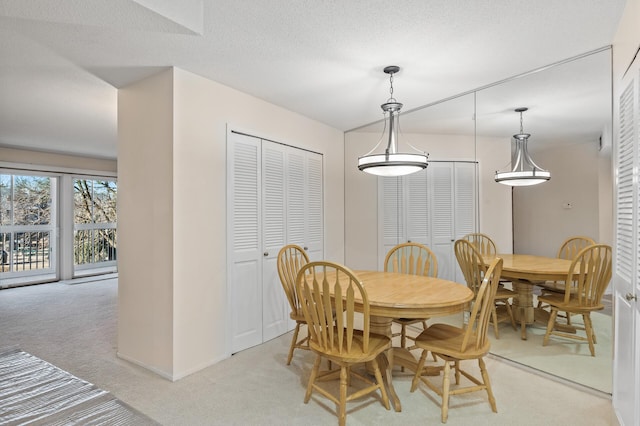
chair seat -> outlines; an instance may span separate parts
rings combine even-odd
[[[330,360],[338,363],[343,362],[354,363],[367,362],[373,360],[381,353],[391,347],[391,340],[389,337],[372,333],[369,334],[369,352],[363,352],[363,332],[359,330],[354,330],[353,341],[351,348],[348,352],[344,350],[341,354],[337,348],[340,345],[335,344],[336,350],[326,349],[313,339],[310,343],[310,348],[315,352]],[[337,341],[337,335],[333,338]]]
[[[476,349],[469,346],[464,353],[460,351],[465,334],[464,329],[446,324],[442,324],[438,323],[431,326],[421,333],[415,340],[415,344],[417,347],[434,353],[459,359],[476,359],[488,353],[490,349],[490,342],[487,338],[484,345]],[[471,335],[470,340],[475,339],[475,335]]]
[[[578,313],[583,313],[595,311],[604,309],[604,305],[600,304],[592,306],[586,306],[580,304],[577,298],[571,297],[567,303],[564,302],[565,294],[546,294],[538,297],[538,300],[542,303],[548,304],[553,306],[562,311],[568,311]]]
[[[290,318],[295,321],[299,323],[306,323],[304,316],[301,311],[300,313],[294,312],[290,312]]]
[[[516,297],[517,293],[515,291],[502,287],[498,287],[495,298],[497,300],[509,299],[510,298]]]

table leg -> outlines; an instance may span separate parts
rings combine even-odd
[[[527,337],[526,330],[526,325],[534,322],[533,290],[533,283],[523,280],[513,280],[512,282],[517,295],[517,296],[513,301],[513,311],[515,319],[521,323],[521,339],[526,341]]]
[[[392,367],[394,364],[394,348],[392,347],[380,356],[378,358],[379,367],[383,373],[383,377],[389,398],[396,412],[401,412],[401,404],[393,385],[392,376]],[[370,331],[373,333],[384,335],[391,338],[392,334],[391,329],[392,319],[384,317],[372,316],[370,318]]]

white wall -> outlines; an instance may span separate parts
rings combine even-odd
[[[128,231],[128,238],[119,242],[119,255],[125,248],[128,266],[120,270],[119,331],[119,353],[171,379],[178,379],[228,356],[227,335],[226,228],[226,125],[266,138],[322,153],[324,162],[325,257],[344,262],[344,225],[343,132],[183,70],[173,69],[120,90],[119,103],[119,198],[136,206],[119,213],[119,225]],[[169,202],[170,215],[156,219],[164,225],[153,230],[150,224],[158,214],[149,206],[160,203],[163,210]],[[144,255],[141,264],[135,252],[145,247],[140,241],[162,250],[163,257]],[[153,113],[154,103],[168,104],[172,114],[164,124],[163,112]],[[159,306],[170,323],[152,321]],[[151,181],[158,182],[165,194],[155,194],[151,200]],[[162,277],[153,277],[148,271],[162,269]],[[150,124],[146,117],[156,114],[156,120]],[[162,350],[162,356],[152,352]]]
[[[473,136],[408,134],[404,136],[414,146],[429,153],[429,161],[479,161],[479,199],[480,231],[491,235],[503,252],[511,252],[511,195],[510,188],[496,184],[493,180],[494,171],[509,162],[510,146],[497,139],[479,139],[477,147]],[[380,137],[380,133],[350,132],[345,135],[345,257],[346,264],[355,269],[377,269],[378,252],[377,177],[362,172],[357,169],[357,158],[371,151]],[[399,151],[408,150],[401,136]]]
[[[598,155],[597,140],[590,143],[547,149],[532,154],[537,164],[551,172],[551,179],[546,183],[534,186],[514,188],[514,234],[515,252],[555,257],[560,246],[568,237],[579,235],[588,236],[600,242],[600,195],[601,191],[599,171],[601,167]]]

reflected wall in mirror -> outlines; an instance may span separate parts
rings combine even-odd
[[[555,257],[561,242],[571,235],[586,235],[601,243],[611,244],[613,228],[611,146],[611,50],[606,48],[590,53],[429,106],[416,109],[409,105],[400,119],[401,137],[419,149],[428,152],[430,161],[474,160],[478,162],[478,231],[491,235],[502,253],[522,253]],[[610,311],[593,315],[597,336],[596,357],[591,357],[586,344],[553,338],[547,347],[542,346],[543,327],[537,325],[529,327],[527,341],[509,326],[501,324],[500,339],[492,338],[492,352],[496,355],[607,393],[611,392],[611,360],[612,320]],[[378,179],[357,170],[357,158],[375,146],[382,132],[382,121],[345,133],[345,261],[351,267],[357,269],[377,269],[379,261],[381,233],[378,221]],[[512,135],[519,131],[519,118],[513,110],[519,107],[529,107],[525,119],[525,131],[531,134],[529,150],[537,164],[551,172],[551,181],[539,185],[514,189],[494,182],[494,172],[509,167]]]
[[[569,237],[579,235],[589,236],[599,243],[611,244],[613,237],[613,195],[611,155],[612,124],[611,89],[611,50],[604,50],[490,87],[477,93],[477,132],[479,151],[484,137],[502,137],[505,149],[509,149],[511,136],[519,131],[519,117],[512,111],[519,107],[529,107],[525,119],[525,132],[530,133],[529,150],[536,163],[551,172],[551,180],[537,186],[513,188],[513,253],[555,257],[563,241]],[[492,343],[492,353],[526,365],[536,368],[607,393],[611,392],[612,317],[610,309],[593,314],[594,327],[597,335],[596,356],[591,358],[587,345],[563,339],[552,339],[547,347],[542,347],[543,324],[530,327],[529,340],[518,342],[517,333],[504,327],[504,336]]]

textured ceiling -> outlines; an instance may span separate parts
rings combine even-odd
[[[273,0],[267,1],[159,0],[0,0],[0,146],[13,146],[115,159],[117,134],[116,111],[117,88],[172,65],[219,82],[345,131],[381,119],[380,105],[388,96],[388,80],[381,69],[393,63],[403,68],[395,79],[395,95],[409,110],[611,44],[625,0],[406,0],[394,2],[374,0]]]

